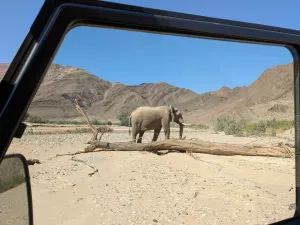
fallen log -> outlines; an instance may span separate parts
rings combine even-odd
[[[95,149],[99,148],[118,151],[145,151],[157,153],[159,151],[169,150],[170,151],[194,153],[200,153],[216,155],[233,156],[233,155],[250,156],[284,157],[283,158],[291,157],[288,153],[286,149],[282,147],[275,147],[253,146],[248,146],[235,144],[215,143],[198,140],[199,141],[187,140],[174,140],[171,139],[157,142],[145,143],[118,142],[114,143],[102,142],[95,141],[90,143],[90,145],[85,148],[85,151],[91,152]]]

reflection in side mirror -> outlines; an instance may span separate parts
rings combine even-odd
[[[9,154],[11,155],[6,155],[0,165],[0,224],[3,225],[13,224],[16,225],[33,225],[32,200],[30,182],[29,172],[27,162],[23,155],[19,154]]]

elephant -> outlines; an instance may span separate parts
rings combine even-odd
[[[179,124],[180,128],[179,135],[179,139],[182,139],[183,130],[184,122],[181,111],[177,108],[175,108],[171,105],[169,106],[156,106],[158,107],[143,106],[136,108],[131,114],[129,118],[129,136],[130,134],[130,128],[132,125],[132,142],[142,143],[142,138],[145,131],[150,130],[154,130],[154,134],[153,137],[152,142],[156,142],[162,127],[164,127],[165,139],[170,139],[170,122],[174,122]],[[137,134],[139,134],[137,141],[136,140]]]

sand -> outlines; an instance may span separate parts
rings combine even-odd
[[[73,156],[63,156],[55,158],[55,155],[82,150],[92,135],[87,133],[76,133],[72,134],[50,134],[38,135],[26,134],[20,139],[15,139],[7,153],[17,152],[24,154],[26,158],[38,158],[42,163],[30,166],[30,170],[34,211],[34,223],[46,225],[63,225],[134,224],[267,224],[293,216],[295,205],[295,178],[294,159],[286,158],[228,156],[216,156],[205,154],[194,154],[196,159],[187,154],[173,153],[161,156],[146,152],[97,152]],[[185,130],[186,139],[198,139],[216,142],[240,144],[254,143],[268,145],[284,141],[288,138],[253,138],[237,137],[220,134],[213,134],[208,131]],[[104,134],[103,141],[130,141],[127,129],[121,129],[113,133]],[[145,134],[144,142],[149,142],[152,137],[152,132]],[[170,137],[177,138],[179,133],[173,130]],[[94,171],[93,167],[99,169],[92,177],[88,174]],[[158,140],[164,138],[162,132]]]

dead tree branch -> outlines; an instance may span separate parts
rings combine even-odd
[[[72,156],[71,160],[73,161],[82,163],[89,167],[93,169],[93,172],[92,172],[88,174],[90,177],[93,176],[97,171],[98,173],[98,169],[92,165],[91,165],[84,160],[74,158],[76,157],[74,156]]]
[[[61,154],[57,154],[53,157],[49,158],[49,160],[51,160],[58,157],[63,156],[73,156],[86,153],[95,152],[99,151],[98,150],[96,151],[96,149],[92,149],[90,150],[89,149],[82,151],[78,151],[74,153],[67,153]]]
[[[104,133],[108,132],[112,132],[113,130],[112,128],[105,126],[101,126],[97,128],[93,126],[85,112],[80,106],[77,99],[75,99],[75,101],[74,105],[77,111],[83,116],[84,116],[89,126],[93,132],[93,137],[91,141],[98,141],[96,140],[100,141]],[[101,133],[99,140],[98,139],[98,134]]]
[[[37,159],[27,159],[27,163],[28,165],[41,164],[41,162]]]
[[[77,99],[75,99],[75,101],[74,105],[77,111],[83,116],[84,116],[89,126],[92,130],[93,132],[93,136],[92,140],[95,141],[97,140],[97,136],[99,132],[97,130],[90,121],[85,112],[80,106]]]

